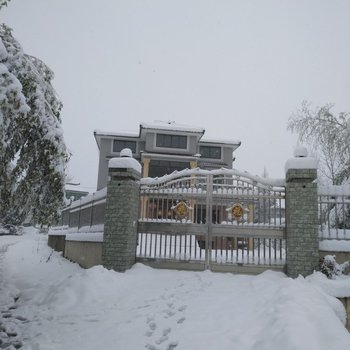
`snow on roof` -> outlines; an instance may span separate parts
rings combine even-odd
[[[201,143],[212,143],[219,144],[236,145],[241,145],[241,141],[237,139],[226,140],[222,139],[203,138],[202,138],[200,142]]]
[[[140,124],[140,128],[149,129],[161,130],[178,131],[196,133],[203,133],[206,131],[203,127],[187,125],[183,124],[178,124],[172,121],[155,121],[151,123],[147,123],[143,122]]]
[[[113,132],[98,130],[94,130],[94,134],[97,136],[101,136],[120,137],[130,137],[134,138],[139,136],[139,132],[127,131]]]

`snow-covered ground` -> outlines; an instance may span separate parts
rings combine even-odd
[[[11,350],[23,344],[22,350],[89,350],[102,349],[133,350],[207,350],[219,349],[260,350],[350,350],[350,336],[344,327],[345,311],[341,303],[334,296],[350,295],[350,277],[342,277],[335,280],[329,280],[318,272],[306,278],[290,279],[283,274],[269,271],[257,276],[250,276],[201,272],[189,272],[152,269],[138,264],[125,273],[109,271],[100,266],[85,270],[63,258],[47,246],[47,236],[38,233],[33,229],[28,229],[23,236],[16,237],[0,236],[0,303],[2,315],[0,319],[0,338],[3,343],[7,341]],[[7,336],[5,331],[10,331],[11,336]]]

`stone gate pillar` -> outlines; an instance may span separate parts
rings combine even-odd
[[[135,263],[137,240],[137,226],[139,211],[139,181],[141,174],[141,166],[132,156],[131,151],[121,150],[121,158],[114,158],[109,161],[109,179],[107,187],[107,195],[105,213],[104,238],[102,252],[102,263],[104,267],[122,272],[128,269]]]
[[[317,185],[316,181],[317,177],[317,163],[316,159],[308,157],[306,149],[299,147],[295,153],[295,158],[289,159],[286,164],[286,218],[287,240],[287,274],[291,277],[296,277],[300,274],[304,276],[308,275],[318,268],[319,258],[318,218],[318,208]]]

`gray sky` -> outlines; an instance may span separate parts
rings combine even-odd
[[[350,0],[344,0],[175,0],[126,0],[122,1],[102,0],[97,1],[83,0],[12,0],[7,8],[1,10],[1,20],[14,29],[13,34],[20,42],[26,52],[38,57],[48,64],[55,73],[54,85],[64,104],[62,115],[65,141],[72,153],[69,170],[75,181],[92,191],[96,187],[98,154],[93,134],[94,129],[109,131],[138,131],[139,123],[157,120],[173,120],[178,123],[204,126],[208,138],[239,139],[243,142],[236,154],[235,168],[261,175],[265,166],[270,177],[284,177],[284,163],[292,154],[297,139],[286,130],[287,121],[291,113],[296,110],[305,98],[317,106],[330,102],[335,104],[334,112],[350,111]]]

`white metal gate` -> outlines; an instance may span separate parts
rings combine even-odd
[[[161,178],[141,180],[140,218],[138,224],[138,237],[137,260],[156,267],[198,270],[209,269],[216,271],[225,271],[251,273],[258,273],[266,269],[284,270],[286,251],[285,236],[285,195],[284,180],[271,180],[254,176],[235,170],[224,169],[209,171],[198,169],[179,171]]]

